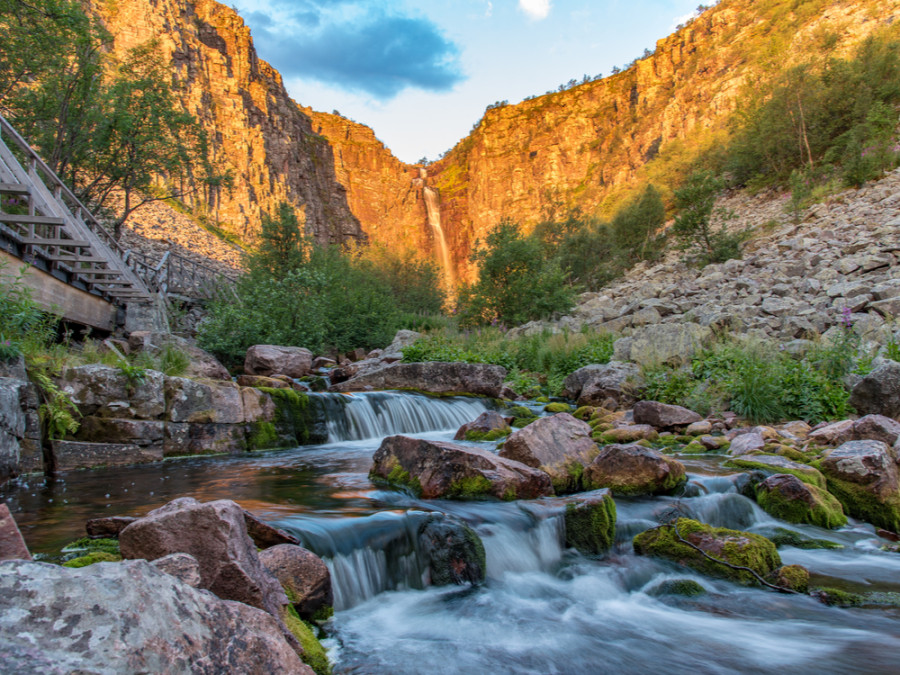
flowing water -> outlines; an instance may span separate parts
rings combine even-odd
[[[180,495],[203,500],[232,498],[259,516],[290,531],[326,560],[334,578],[336,611],[327,642],[337,673],[723,673],[895,673],[900,661],[900,609],[830,609],[811,597],[783,595],[699,576],[673,564],[633,555],[630,539],[675,509],[715,525],[764,532],[780,526],[845,545],[839,550],[780,549],[784,562],[808,566],[819,584],[854,590],[900,591],[900,555],[881,552],[871,527],[856,522],[838,532],[781,524],[738,493],[742,478],[721,467],[717,457],[684,458],[691,480],[683,498],[618,498],[617,544],[609,554],[594,560],[563,548],[562,499],[510,503],[427,501],[374,486],[366,476],[382,436],[400,433],[447,440],[458,426],[486,409],[478,399],[434,399],[406,394],[379,393],[343,397],[321,395],[319,402],[329,413],[329,444],[236,457],[197,458],[132,468],[75,472],[56,478],[27,478],[0,488],[0,499],[10,504],[32,550],[50,552],[82,534],[83,520],[102,514],[139,515]],[[466,520],[484,538],[489,578],[481,587],[426,587],[415,541],[416,526],[428,511],[442,511]],[[653,589],[668,579],[695,579],[709,592],[699,597],[654,596]]]

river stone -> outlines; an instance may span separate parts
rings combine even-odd
[[[191,341],[171,333],[144,331],[134,331],[128,335],[128,346],[132,352],[146,352],[156,356],[167,347],[180,351],[188,357],[189,362],[184,375],[188,377],[218,380],[230,380],[230,375],[227,369],[211,354],[198,347]]]
[[[774,544],[761,535],[722,528],[718,528],[685,518],[679,518],[673,523],[648,530],[635,536],[633,542],[635,554],[662,557],[711,576],[721,577],[746,584],[755,584],[759,581],[749,572],[734,569],[711,560],[695,549],[679,540],[678,536],[709,555],[732,565],[748,567],[764,578],[781,566],[781,561]]]
[[[586,494],[567,504],[564,519],[566,545],[576,549],[586,555],[598,555],[610,549],[615,541],[616,507],[610,490],[604,489]]]
[[[246,353],[244,365],[244,371],[249,375],[257,375],[270,376],[274,374],[282,374],[292,378],[299,378],[309,374],[311,370],[313,354],[309,350],[301,347],[292,347],[269,345],[256,345],[249,348]]]
[[[756,432],[751,432],[738,435],[732,439],[729,447],[728,454],[733,457],[738,457],[760,451],[765,447],[766,441],[760,433]]]
[[[109,538],[118,539],[121,532],[126,527],[138,519],[134,517],[116,516],[89,519],[85,525],[87,535],[92,538]]]
[[[301,618],[311,618],[317,610],[333,605],[333,597],[331,575],[323,560],[313,553],[300,546],[291,544],[278,544],[259,553],[259,558],[264,567],[280,582],[292,604]]]
[[[266,612],[241,603],[221,600],[207,591],[194,589],[142,560],[115,563],[100,563],[74,570],[44,563],[17,561],[0,563],[0,651],[3,671],[24,675],[154,673],[178,675],[218,675],[222,673],[283,673],[313,675],[285,639],[276,620]]]
[[[5,503],[0,503],[0,561],[21,559],[26,560],[32,559],[25,542],[14,519]]]
[[[874,369],[852,388],[850,403],[861,415],[877,414],[896,419],[900,418],[900,363],[889,359],[877,359],[874,363]]]
[[[247,532],[244,510],[233,501],[221,500],[201,504],[195,499],[187,497],[177,499],[149,513],[125,528],[119,536],[121,555],[127,559],[143,558],[151,561],[176,552],[190,553],[199,562],[203,587],[223,599],[236,600],[268,611],[278,617],[280,608],[289,602],[277,581],[262,566],[255,547]]]
[[[530,499],[553,494],[550,478],[547,474],[519,462],[502,458],[482,448],[462,446],[446,442],[417,439],[404,436],[392,436],[384,439],[373,457],[373,467],[370,473],[371,477],[409,488],[427,499],[447,497],[454,498],[473,498],[483,496],[491,496],[502,499]]]
[[[607,444],[612,443],[629,443],[641,440],[645,440],[654,441],[658,439],[659,435],[655,428],[646,424],[632,424],[613,428],[603,432],[600,436],[600,441]]]
[[[613,410],[631,405],[644,384],[640,369],[632,363],[611,362],[602,366],[588,366],[575,372],[567,378],[566,391],[573,391],[582,377],[583,381],[575,397],[579,406],[598,406]]]
[[[272,377],[257,375],[250,375],[244,374],[236,377],[236,383],[242,387],[253,387],[257,388],[262,387],[278,389],[292,389],[292,383]]]
[[[478,584],[484,581],[486,574],[486,558],[483,543],[475,531],[461,520],[442,514],[433,514],[418,527],[417,542],[419,550],[428,561],[428,580],[432,585],[439,586],[454,584]]]
[[[505,442],[499,456],[539,469],[548,474],[557,494],[578,491],[581,487],[581,477],[585,468],[597,454],[598,447],[591,437],[591,426],[567,413],[560,413],[547,417],[541,418],[512,433]]]
[[[507,419],[495,411],[485,411],[478,416],[474,421],[466,423],[459,428],[454,436],[454,440],[494,440],[508,434],[512,430]]]
[[[87,365],[63,369],[58,382],[61,389],[67,394],[83,416],[93,415],[101,417],[113,417],[151,420],[160,418],[165,411],[164,385],[167,378],[163,374],[153,370],[145,370],[141,381],[130,381],[122,369],[100,364]]]
[[[647,424],[659,429],[669,429],[689,425],[703,420],[702,416],[695,412],[681,406],[666,404],[654,401],[639,401],[634,406],[633,412],[635,424]]]
[[[865,520],[876,526],[895,532],[900,532],[900,475],[892,449],[882,441],[872,440],[848,441],[835,449],[828,450],[818,464],[827,479],[828,490],[838,498],[849,515]]]
[[[187,585],[196,588],[200,587],[202,582],[199,563],[194,557],[189,554],[180,552],[171,554],[155,560],[150,563],[161,571],[177,578]]]
[[[331,387],[331,391],[346,392],[372,390],[409,389],[438,394],[469,394],[499,398],[507,373],[506,369],[500,366],[484,364],[474,364],[458,362],[425,362],[423,363],[395,363],[357,375],[349,380]]]
[[[757,501],[764,510],[775,517],[793,523],[804,523],[830,529],[844,526],[847,522],[840,503],[836,498],[825,490],[804,482],[794,475],[788,474],[776,474],[769,477],[758,485],[756,493]]]
[[[654,449],[635,444],[623,445],[613,444],[602,447],[592,462],[585,468],[584,479],[585,487],[590,489],[610,488],[614,495],[666,494],[672,492],[685,481],[685,468],[680,462]]]

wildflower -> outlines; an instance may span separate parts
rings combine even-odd
[[[842,310],[842,314],[841,321],[844,328],[848,329],[852,328],[853,324],[852,315],[852,311],[850,307],[845,306]]]

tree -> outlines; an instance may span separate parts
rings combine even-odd
[[[312,244],[305,236],[295,208],[286,202],[281,202],[276,218],[264,213],[261,223],[258,250],[247,258],[248,268],[276,276],[286,271],[300,267],[307,260],[309,251]]]
[[[712,224],[716,199],[724,187],[724,181],[708,171],[698,171],[689,176],[683,186],[675,191],[676,207],[680,209],[673,228],[674,232],[682,240],[682,247],[695,252],[701,265],[721,262],[740,256],[740,244],[746,237],[746,232],[728,233],[725,223],[729,217],[724,211],[721,215],[722,225],[716,230]]]
[[[612,227],[616,243],[622,254],[632,262],[654,258],[659,254],[660,246],[656,236],[665,221],[665,208],[660,193],[652,184],[648,184],[640,195],[621,208],[613,218]]]

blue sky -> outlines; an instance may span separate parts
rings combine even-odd
[[[402,161],[413,162],[424,156],[433,160],[465,136],[492,102],[506,100],[513,104],[530,95],[542,94],[571,79],[610,73],[643,53],[693,13],[699,0],[393,0],[235,0],[234,4],[251,29],[258,53],[283,74],[288,91],[299,103],[327,112],[335,111],[373,128],[376,134]]]

